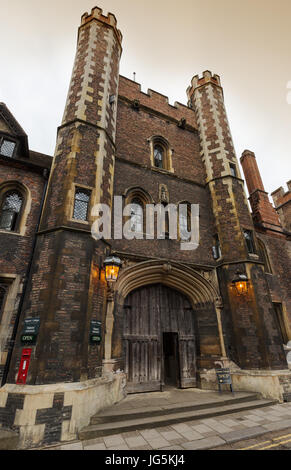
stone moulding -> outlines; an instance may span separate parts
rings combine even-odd
[[[78,438],[78,432],[90,423],[90,418],[99,411],[120,401],[125,397],[125,375],[118,371],[99,378],[77,383],[64,383],[44,385],[27,385],[21,386],[14,384],[7,384],[0,389],[0,423],[3,427],[19,431],[18,449],[28,449],[65,441],[70,441]],[[4,420],[9,415],[9,423]]]

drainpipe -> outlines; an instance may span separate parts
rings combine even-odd
[[[45,180],[45,183],[43,191],[42,196],[39,214],[36,230],[34,235],[32,248],[29,262],[24,280],[22,294],[19,303],[16,317],[11,338],[9,342],[8,352],[1,384],[1,387],[5,385],[7,378],[9,370],[16,337],[23,305],[29,279],[31,270],[32,264],[36,243],[38,230],[39,230],[40,222],[46,193],[48,184],[49,169],[43,169],[43,176]]]

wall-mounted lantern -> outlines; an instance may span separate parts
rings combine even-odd
[[[105,259],[104,263],[105,269],[105,276],[107,281],[117,281],[118,276],[120,268],[122,264],[121,260],[118,258],[113,256]]]
[[[241,273],[238,271],[237,270],[235,277],[232,282],[233,287],[236,289],[237,295],[241,296],[242,295],[246,295],[248,292],[248,286],[249,288],[248,282],[249,280],[246,275]]]

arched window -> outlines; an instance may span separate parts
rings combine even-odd
[[[151,165],[156,168],[162,169],[173,172],[172,163],[172,155],[173,151],[170,147],[169,141],[162,136],[155,135],[149,138],[148,141],[150,144],[150,151]]]
[[[264,263],[265,267],[265,272],[269,274],[272,274],[271,264],[270,263],[266,248],[263,242],[258,237],[258,243],[259,255],[261,259]]]
[[[180,236],[183,240],[187,240],[190,238],[191,226],[191,206],[190,204],[186,202],[181,202],[183,203],[179,203],[179,230]],[[186,209],[185,207],[181,208],[180,205],[186,206]]]
[[[256,252],[253,233],[251,230],[245,230],[243,231],[247,248],[248,252],[248,253],[253,254],[257,253]]]
[[[20,221],[22,208],[24,199],[22,194],[17,190],[9,190],[3,194],[0,209],[0,229],[10,231],[18,231]]]
[[[130,202],[131,205],[134,205],[131,210],[131,231],[136,232],[142,233],[143,231],[143,203],[140,198],[136,197],[134,197]]]
[[[155,167],[160,168],[165,168],[165,155],[164,157],[165,152],[164,148],[160,145],[155,145],[154,148],[154,163]]]

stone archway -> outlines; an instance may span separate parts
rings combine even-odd
[[[143,262],[130,266],[121,270],[119,278],[114,288],[114,292],[107,306],[106,330],[105,343],[104,370],[124,369],[123,354],[123,312],[124,302],[129,293],[141,287],[156,284],[161,284],[171,288],[187,297],[193,310],[199,320],[199,345],[200,355],[204,356],[203,364],[209,363],[208,357],[218,357],[225,356],[225,351],[221,324],[220,313],[222,306],[221,299],[217,286],[209,280],[204,278],[201,274],[185,265],[173,262],[169,263],[161,260]]]
[[[162,283],[179,291],[187,296],[190,300],[192,305],[216,301],[220,296],[218,289],[211,281],[205,279],[201,274],[185,265],[178,263],[169,263],[158,260],[154,261],[150,261],[142,262],[121,270],[119,278],[114,289],[118,294],[119,297],[125,299],[129,292],[139,287],[149,284]]]

